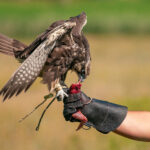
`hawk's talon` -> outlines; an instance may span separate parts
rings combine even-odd
[[[58,101],[60,101],[64,99],[64,97],[68,97],[68,94],[63,91],[65,90],[62,89],[58,91],[56,95]]]

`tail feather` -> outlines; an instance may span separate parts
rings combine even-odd
[[[6,36],[0,33],[0,39],[5,40],[3,41],[11,42],[13,39]]]
[[[6,54],[7,55],[14,56],[15,54],[15,52],[19,51],[23,51],[27,46],[19,41],[16,40],[8,37],[0,33],[0,53]]]
[[[0,52],[7,55],[13,56],[14,55],[13,48],[11,45],[12,41],[12,39],[7,37],[4,35],[0,34]]]
[[[4,41],[0,39],[0,46],[2,46],[9,49],[13,49],[14,47],[9,43],[6,42],[8,41]]]
[[[7,55],[14,56],[14,53],[9,51],[7,51],[4,49],[0,49],[0,53],[6,54]]]

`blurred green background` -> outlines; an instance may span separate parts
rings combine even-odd
[[[50,23],[56,20],[67,19],[68,17],[76,15],[83,11],[87,12],[88,19],[88,23],[85,29],[86,32],[99,34],[100,33],[113,33],[136,34],[150,34],[150,1],[148,0],[93,0],[81,0],[83,1],[78,0],[74,1],[66,0],[57,0],[49,1],[43,0],[42,2],[33,0],[32,1],[28,0],[19,0],[15,2],[10,0],[6,4],[6,0],[0,4],[0,14],[1,22],[0,27],[8,34],[23,37],[31,37],[31,35],[36,35],[40,32],[47,28]]]
[[[0,0],[0,32],[10,37],[12,37],[22,41],[28,44],[34,40],[36,36],[42,32],[54,21],[68,18],[79,14],[83,11],[85,11],[88,17],[88,21],[87,26],[83,29],[90,43],[92,59],[91,74],[84,83],[82,88],[89,96],[129,106],[129,110],[150,110],[150,25],[150,0],[73,0],[45,0],[41,1],[31,0]],[[5,150],[13,149],[18,150],[46,150],[50,149],[63,150],[100,150],[150,150],[150,144],[148,143],[134,141],[111,133],[107,135],[103,135],[92,129],[88,131],[83,130],[76,132],[77,123],[70,123],[65,121],[62,115],[63,107],[62,103],[55,102],[47,112],[44,118],[39,133],[34,130],[42,111],[46,105],[39,109],[29,118],[22,123],[18,123],[18,120],[34,108],[34,106],[41,102],[43,98],[48,92],[48,91],[45,85],[40,84],[40,78],[36,82],[26,94],[23,93],[17,97],[0,104],[0,149]],[[0,77],[0,88],[2,88],[11,75],[17,68],[19,65],[17,61],[13,58],[0,54],[0,66],[1,70]],[[74,82],[76,82],[77,78],[75,74],[69,73],[67,80],[68,85]]]

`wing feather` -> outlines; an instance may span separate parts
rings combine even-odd
[[[27,46],[21,42],[17,40],[10,38],[0,33],[0,52],[8,55],[14,56],[14,52],[15,53],[19,51],[23,51]]]
[[[46,52],[45,47],[44,49],[45,43],[44,43],[40,45],[39,46],[22,64],[17,70],[11,78],[0,92],[0,94],[2,94],[4,95],[4,99],[2,100],[8,99],[6,98],[13,96],[16,92],[16,97],[23,89],[27,90],[30,84],[31,85],[33,82],[38,76],[42,69],[47,59],[48,55],[49,51],[50,51],[52,50],[55,44],[54,42],[49,48],[51,50],[47,51]],[[14,92],[14,86],[16,86],[17,87]]]

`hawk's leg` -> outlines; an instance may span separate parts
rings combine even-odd
[[[63,87],[59,84],[57,84],[56,88],[55,88],[57,100],[59,101],[63,100],[65,96],[68,97],[67,93],[62,89],[67,87]]]
[[[63,89],[62,89],[58,91],[57,94],[57,100],[59,101],[63,100],[65,96],[68,97],[67,93],[65,93]]]

